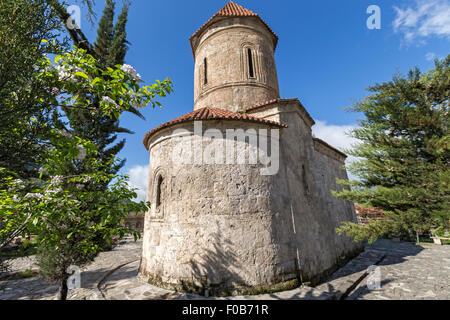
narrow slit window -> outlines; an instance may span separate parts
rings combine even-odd
[[[162,201],[162,192],[163,178],[162,176],[158,176],[157,182],[156,197],[156,207],[159,207]]]
[[[208,59],[204,58],[204,84],[205,86],[208,82],[207,73],[207,60]]]
[[[309,194],[309,188],[306,176],[306,172],[305,165],[302,165],[302,174],[303,182],[305,189],[306,194]]]
[[[248,49],[248,60],[249,72],[249,76],[250,78],[254,78],[254,71],[253,62],[252,53],[251,49]]]

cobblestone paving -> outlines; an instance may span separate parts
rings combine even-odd
[[[370,300],[408,300],[412,299],[419,300],[450,300],[450,246],[446,245],[440,246],[438,245],[428,244],[421,246],[417,246],[411,243],[401,243],[383,240],[378,242],[370,249],[373,251],[383,252],[387,255],[379,264],[379,273],[381,281],[380,288],[368,289],[367,281],[362,281],[349,296],[347,299]]]
[[[314,288],[302,287],[289,291],[263,295],[220,298],[232,300],[311,299],[321,300],[334,299],[368,300],[391,299],[437,299],[450,300],[450,246],[424,245],[418,246],[414,244],[387,240],[379,240],[374,244],[366,247],[365,251],[331,276],[327,282]],[[147,284],[145,280],[137,275],[141,251],[141,241],[135,242],[129,240],[123,241],[110,252],[101,253],[94,262],[82,269],[81,280],[82,288],[70,290],[68,299],[75,300],[85,299],[90,300],[104,299],[117,300],[144,300],[177,299],[184,300],[215,299],[191,294],[184,294],[166,290]],[[28,279],[0,281],[0,300],[35,299],[56,299],[57,286],[45,282],[42,278],[33,277]],[[12,273],[34,268],[33,257],[14,260],[11,265]],[[368,281],[378,275],[380,276],[380,288],[371,288]],[[373,273],[368,272],[368,267],[376,264],[380,268]]]
[[[142,241],[135,242],[130,239],[126,239],[118,244],[112,251],[100,253],[92,263],[81,269],[81,288],[77,289],[69,290],[68,299],[73,300],[95,300],[103,298],[101,293],[97,288],[98,283],[109,273],[117,267],[123,264],[140,259]],[[43,278],[35,277],[18,280],[14,280],[0,281],[0,300],[37,300],[35,299],[50,300],[55,299],[57,294],[58,286],[47,282]],[[14,259],[10,264],[10,274],[29,269],[36,269],[34,262],[34,257]]]

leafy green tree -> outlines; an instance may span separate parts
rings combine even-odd
[[[47,96],[53,94],[51,84],[46,88],[36,76],[36,67],[47,53],[59,53],[63,47],[67,47],[67,41],[58,41],[58,35],[62,29],[59,18],[47,3],[42,0],[1,0],[0,5],[0,146],[0,166],[18,174],[23,178],[37,175],[36,168],[40,158],[37,136],[43,132],[45,126],[39,125],[51,121],[53,110],[47,102]],[[32,125],[31,117],[37,118],[39,124]],[[48,42],[41,42],[47,38]]]
[[[39,164],[43,157],[43,153],[39,143],[39,136],[45,135],[47,130],[46,124],[52,122],[55,115],[54,110],[48,102],[48,96],[54,95],[52,82],[48,81],[45,86],[37,76],[38,72],[37,67],[44,58],[45,54],[57,53],[68,47],[66,38],[59,36],[63,29],[59,16],[45,0],[1,0],[0,5],[0,150],[0,194],[6,192],[6,182],[15,179],[23,178],[25,186],[29,186],[25,181],[37,177]],[[9,215],[7,220],[0,219],[0,250],[10,243],[16,236],[22,234],[26,228],[27,217]],[[5,267],[0,256],[0,271]],[[4,218],[7,212],[1,212]],[[45,42],[41,39],[50,40]]]
[[[450,215],[450,192],[449,188],[450,176],[449,170],[450,160],[449,111],[450,84],[450,55],[441,61],[436,60],[434,69],[423,74],[416,68],[410,71],[406,77],[398,75],[391,81],[367,88],[373,93],[355,105],[350,110],[363,113],[365,117],[360,122],[360,127],[352,131],[352,136],[361,142],[348,152],[358,159],[349,168],[352,173],[361,179],[352,182],[344,181],[339,182],[352,188],[334,194],[339,197],[353,201],[367,207],[376,207],[383,210],[387,219],[371,221],[366,227],[347,222],[337,229],[339,233],[345,233],[357,240],[367,239],[371,242],[380,237],[392,234],[399,234],[408,239],[418,238],[419,232],[431,231],[440,227],[448,230]]]
[[[48,279],[60,282],[59,298],[64,300],[67,295],[67,268],[72,265],[80,267],[93,259],[102,248],[98,240],[99,236],[107,242],[111,242],[114,237],[121,238],[132,231],[123,227],[124,218],[132,211],[140,212],[148,208],[144,202],[136,203],[131,200],[136,196],[134,190],[129,190],[126,177],[111,173],[106,173],[102,167],[109,164],[96,158],[97,148],[93,142],[81,138],[59,129],[56,122],[46,124],[45,135],[39,137],[39,146],[43,155],[39,177],[25,181],[9,176],[0,179],[0,226],[0,239],[29,232],[35,234],[39,242],[38,261],[42,271]],[[149,85],[141,87],[135,69],[119,67],[103,69],[102,65],[84,50],[76,49],[56,56],[53,61],[46,57],[35,67],[39,72],[33,76],[45,86],[54,85],[60,92],[60,96],[46,96],[49,106],[84,109],[92,113],[119,118],[122,113],[137,105],[159,105],[155,98],[167,96],[172,90],[172,85],[169,79]],[[85,159],[90,159],[89,167],[94,169],[88,173],[74,169],[85,163]],[[97,98],[100,102],[98,107],[87,104],[85,99]],[[103,186],[105,182],[114,180],[105,190]],[[19,224],[26,227],[17,232]],[[118,160],[113,156],[108,161],[113,162]],[[37,123],[38,119],[30,118],[32,122]]]
[[[5,0],[0,2],[0,61],[0,155],[0,250],[18,235],[26,235],[32,232],[39,234],[38,226],[42,226],[43,188],[52,181],[44,166],[53,157],[57,157],[60,167],[65,169],[64,181],[71,181],[68,177],[87,176],[87,171],[82,166],[89,166],[89,175],[100,177],[85,184],[84,191],[95,194],[100,190],[107,195],[116,184],[108,186],[110,179],[123,179],[105,169],[120,165],[116,158],[105,156],[100,164],[98,148],[93,152],[87,152],[86,160],[60,162],[67,155],[63,152],[52,154],[51,150],[67,150],[62,145],[55,142],[54,132],[61,132],[68,135],[59,110],[78,109],[90,114],[91,118],[119,118],[122,112],[131,112],[149,103],[161,106],[154,98],[171,93],[170,79],[141,88],[139,75],[129,66],[112,66],[108,68],[95,60],[95,52],[80,29],[66,29],[76,46],[85,50],[74,49],[70,54],[60,54],[69,48],[67,39],[61,36],[69,16],[66,10],[66,2],[54,0]],[[90,218],[89,224],[98,224],[104,221],[100,203],[89,201],[82,204],[92,209],[85,212],[95,212],[95,219]],[[109,220],[106,227],[97,229],[94,233],[96,240],[100,237],[108,241],[108,229],[115,229],[121,219]],[[55,253],[54,243],[48,246],[44,240],[41,244],[41,253]],[[19,201],[39,195],[32,206],[21,207]],[[52,65],[45,54],[59,54]],[[81,146],[90,143],[87,139],[78,138]],[[80,0],[91,8],[93,0]],[[130,194],[124,191],[122,199],[128,199]],[[72,190],[69,185],[62,185],[68,192]],[[127,208],[134,212],[136,208],[130,204]],[[0,255],[0,269],[3,260]],[[61,198],[68,193],[60,193]],[[90,101],[99,101],[95,105]],[[68,199],[62,198],[61,203]]]
[[[72,133],[83,138],[94,142],[98,147],[98,152],[96,156],[99,160],[107,162],[110,157],[119,153],[123,149],[125,142],[125,138],[113,145],[117,138],[117,133],[132,133],[131,130],[121,127],[117,118],[106,116],[100,114],[93,116],[88,110],[80,109],[66,108],[64,110],[69,120]],[[116,24],[113,24],[114,20],[115,4],[114,0],[107,0],[99,24],[95,46],[95,55],[101,64],[106,68],[124,64],[124,59],[128,49],[126,37],[126,24],[128,15],[129,3],[125,4]],[[118,163],[110,163],[110,166],[104,166],[104,171],[113,173],[117,172],[123,167],[125,160]],[[86,101],[93,106],[98,106],[99,102],[96,98]],[[133,108],[129,111],[143,118],[137,108]],[[82,169],[90,170],[88,165],[89,159],[87,159]]]

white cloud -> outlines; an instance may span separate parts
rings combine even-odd
[[[413,7],[401,8],[394,6],[394,10],[396,11],[396,17],[393,23],[394,32],[400,32],[404,34],[404,38],[407,43],[410,43],[414,40],[423,41],[424,38],[431,36],[443,37],[450,40],[450,0],[416,0],[414,9]]]
[[[354,138],[349,135],[350,131],[358,127],[355,125],[337,125],[329,124],[325,121],[315,120],[316,124],[312,128],[312,132],[314,136],[322,140],[341,151],[344,152],[347,150],[352,149],[353,145],[357,144],[358,140]],[[347,166],[354,161],[358,158],[351,156],[349,156],[346,161]],[[348,171],[349,180],[354,180],[359,179]]]
[[[425,56],[427,61],[434,61],[437,57],[438,56],[434,53],[429,52],[429,54],[428,52]]]
[[[145,201],[146,199],[147,190],[148,182],[148,169],[149,169],[148,165],[145,166],[137,165],[127,170],[127,174],[129,177],[129,184],[131,188],[137,188],[136,192],[138,196],[137,199],[139,201]]]
[[[357,127],[356,125],[335,125],[329,124],[324,121],[316,120],[316,124],[312,128],[313,135],[318,138],[323,140],[334,147],[345,153],[345,149],[351,149],[352,144],[358,143],[356,139],[349,136],[348,133]]]

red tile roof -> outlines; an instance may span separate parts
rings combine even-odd
[[[371,216],[378,216],[383,217],[384,215],[384,214],[383,210],[375,207],[367,208],[360,206],[362,205],[356,204],[355,205],[355,210],[357,214]]]
[[[242,113],[231,112],[231,111],[210,107],[206,107],[204,108],[198,109],[163,124],[153,129],[146,134],[143,140],[144,145],[148,150],[148,142],[151,136],[158,131],[176,124],[193,121],[200,120],[234,120],[266,124],[281,127],[287,127],[287,125],[274,121],[266,119],[256,117],[252,116]]]
[[[191,40],[209,26],[212,21],[217,17],[257,17],[266,27],[272,34],[275,38],[274,43],[274,47],[276,47],[278,41],[278,37],[272,30],[268,25],[258,14],[247,9],[237,4],[230,0],[224,7],[215,14],[204,24],[191,36]]]
[[[385,219],[387,218],[384,213],[383,210],[374,207],[370,208],[364,208],[358,204],[355,204],[355,209],[358,222],[361,225],[366,225],[370,222],[369,221],[368,219],[377,220]]]
[[[229,1],[222,9],[217,12],[215,16],[257,16],[259,15],[231,1]]]

